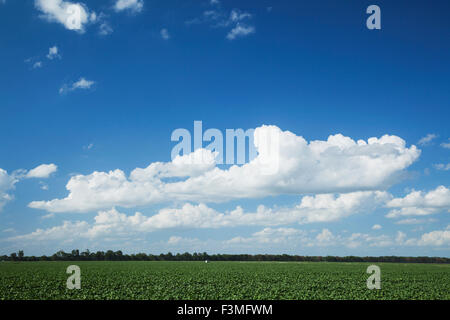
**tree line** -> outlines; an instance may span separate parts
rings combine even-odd
[[[61,250],[50,256],[25,256],[23,249],[16,253],[12,253],[8,256],[4,255],[0,257],[1,261],[207,261],[273,261],[296,262],[377,262],[412,263],[450,263],[450,258],[438,257],[411,257],[389,256],[370,257],[346,256],[342,257],[336,256],[307,256],[280,254],[258,254],[254,255],[246,254],[209,254],[205,252],[201,253],[194,252],[193,254],[187,252],[174,254],[170,252],[157,255],[143,253],[131,254],[125,254],[121,251],[111,251],[113,250],[92,252],[88,250],[81,252],[77,248],[68,253]]]

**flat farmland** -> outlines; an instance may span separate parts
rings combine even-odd
[[[149,262],[127,261],[82,261],[60,262],[0,262],[0,299],[5,300],[24,299],[43,300],[88,299],[92,300],[127,299],[152,299],[171,300],[186,299],[190,300],[205,299],[247,299],[251,300],[268,299],[298,300],[323,299],[409,299],[450,299],[450,264],[373,263],[381,268],[381,290],[369,290],[365,284],[370,275],[365,272],[370,263],[294,262],[176,262],[154,261]],[[66,282],[70,275],[65,272],[69,265],[78,265],[81,271],[81,289],[69,290],[66,286]]]

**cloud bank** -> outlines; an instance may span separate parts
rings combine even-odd
[[[234,165],[227,169],[220,169],[215,162],[215,156],[210,150],[198,149],[189,155],[179,156],[170,162],[155,162],[144,168],[135,168],[128,177],[121,169],[105,172],[94,172],[90,174],[73,176],[65,186],[69,193],[66,198],[43,201],[34,201],[29,204],[30,208],[42,209],[51,212],[84,212],[102,210],[117,206],[132,207],[173,201],[210,202],[224,202],[237,199],[250,198],[257,198],[287,194],[299,195],[304,194],[347,193],[359,191],[384,190],[399,178],[400,174],[419,157],[420,151],[414,146],[406,147],[405,141],[398,137],[386,135],[380,138],[371,138],[366,141],[360,140],[356,141],[340,134],[329,136],[326,141],[307,141],[302,137],[273,126],[263,126],[255,129],[255,137],[262,135],[261,131],[275,130],[279,136],[279,149],[276,154],[265,155],[263,150],[259,150],[258,142],[255,138],[255,146],[259,153],[255,159],[241,166]],[[279,169],[273,174],[265,174],[264,167],[268,162],[275,162]],[[194,163],[191,158],[199,156],[204,160],[201,164]]]
[[[391,218],[395,218],[407,216],[423,216],[445,211],[450,212],[450,189],[444,186],[438,186],[437,188],[428,192],[420,191],[413,191],[403,198],[395,198],[388,202],[386,206],[393,209],[385,217]]]

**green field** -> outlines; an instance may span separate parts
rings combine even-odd
[[[381,269],[381,290],[368,290],[365,282],[369,276],[365,271],[369,263],[349,263],[303,262],[299,263],[265,262],[174,262],[106,262],[0,262],[0,299],[296,299],[450,299],[450,265],[438,264],[410,264],[376,263]],[[66,288],[66,281],[69,276],[65,269],[73,263],[81,268],[81,290],[70,290]]]

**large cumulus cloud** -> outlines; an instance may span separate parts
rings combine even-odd
[[[396,136],[385,135],[380,138],[356,141],[340,134],[330,136],[324,141],[307,141],[302,137],[273,126],[263,126],[255,129],[255,146],[259,153],[255,159],[241,166],[233,166],[224,169],[217,166],[214,160],[214,155],[210,150],[199,149],[189,155],[183,156],[166,163],[158,162],[150,164],[147,168],[137,168],[128,176],[120,169],[107,172],[96,172],[86,175],[78,175],[71,178],[66,186],[69,193],[67,197],[48,201],[33,201],[28,205],[33,208],[42,209],[52,212],[83,212],[106,209],[116,206],[130,207],[171,201],[222,202],[237,199],[273,196],[284,194],[305,194],[344,193],[386,189],[397,179],[404,169],[411,165],[420,156],[420,151],[414,146],[407,147],[404,140]],[[276,132],[278,144],[276,155],[261,147],[257,137],[264,136],[265,131]],[[277,170],[268,172],[266,166],[276,165]],[[201,163],[191,160],[197,158],[203,159]]]

